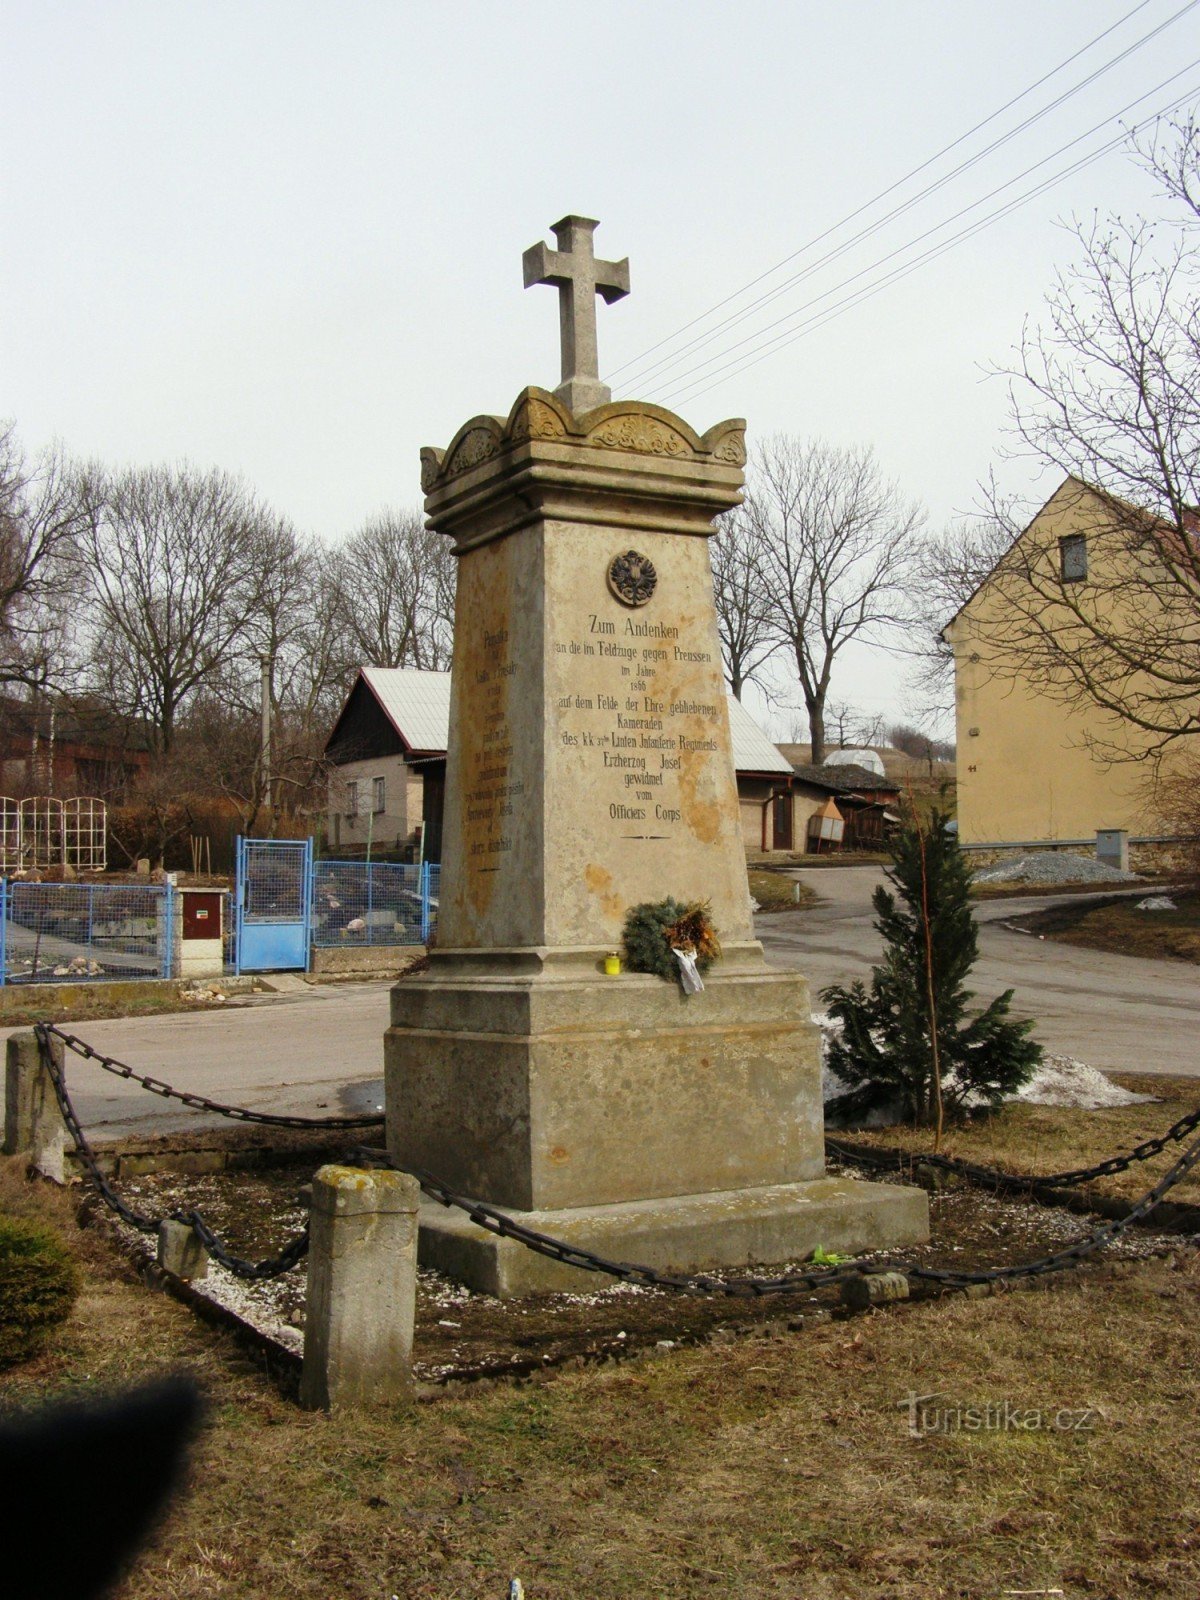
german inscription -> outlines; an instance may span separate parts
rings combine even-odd
[[[628,825],[621,830],[627,839],[669,838],[685,820],[681,776],[690,763],[720,749],[716,736],[705,728],[720,719],[721,707],[702,692],[690,694],[685,685],[698,669],[711,682],[712,654],[681,643],[681,628],[669,623],[588,613],[580,629],[554,643],[556,654],[569,657],[580,688],[560,695],[554,708],[560,744],[579,754],[583,793],[594,795],[610,822]]]

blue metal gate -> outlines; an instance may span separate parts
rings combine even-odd
[[[263,840],[238,837],[236,853],[235,920],[235,971],[307,970],[312,917],[311,913],[313,840]]]

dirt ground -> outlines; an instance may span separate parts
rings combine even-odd
[[[743,1330],[800,1318],[817,1309],[839,1309],[838,1292],[830,1290],[754,1300],[684,1295],[595,1278],[591,1290],[510,1302],[472,1293],[432,1271],[420,1273],[414,1358],[418,1377],[425,1381],[523,1371],[647,1347],[697,1342],[719,1330]],[[298,1165],[201,1177],[158,1174],[121,1182],[122,1195],[153,1216],[196,1207],[238,1253],[254,1259],[274,1253],[304,1222],[297,1191],[312,1175],[312,1165]],[[1005,1201],[966,1187],[931,1196],[931,1244],[904,1252],[905,1258],[938,1267],[1010,1265],[1054,1252],[1086,1236],[1100,1219],[1017,1201]],[[264,1284],[240,1284],[213,1266],[208,1280],[196,1286],[298,1350],[304,1321],[305,1272],[302,1267]],[[1178,1239],[1140,1230],[1115,1247],[1114,1255],[1133,1259],[1174,1246]]]
[[[807,1318],[796,1333],[774,1324],[743,1338],[649,1350],[640,1358],[554,1371],[529,1381],[455,1385],[430,1404],[352,1416],[300,1413],[227,1334],[202,1325],[185,1307],[147,1290],[98,1229],[76,1230],[67,1198],[25,1181],[10,1162],[0,1168],[0,1205],[55,1218],[81,1259],[86,1284],[75,1314],[40,1358],[0,1377],[0,1407],[19,1407],[59,1394],[107,1390],[173,1370],[191,1372],[206,1392],[209,1410],[187,1490],[117,1592],[117,1600],[332,1600],[497,1600],[518,1575],[529,1600],[926,1600],[1062,1590],[1066,1597],[1195,1596],[1200,1590],[1200,1453],[1194,1423],[1200,1355],[1200,1268],[1193,1252],[1073,1273],[1043,1292],[974,1300],[957,1295],[843,1321]]]
[[[1138,910],[1136,902],[1128,897],[1108,899],[1081,906],[1059,906],[1020,920],[1020,925],[1047,938],[1092,949],[1152,958],[1200,962],[1200,889],[1171,892],[1167,897],[1175,903],[1172,910]],[[1146,898],[1153,897],[1155,891],[1148,886]]]

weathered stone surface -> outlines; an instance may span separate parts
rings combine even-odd
[[[656,405],[618,401],[575,414],[545,390],[525,390],[506,419],[473,417],[444,450],[421,453],[430,525],[454,539],[459,568],[438,938],[427,972],[396,985],[385,1049],[389,1149],[402,1163],[430,1168],[468,1196],[519,1209],[532,1223],[617,1256],[675,1269],[800,1259],[818,1245],[847,1251],[912,1241],[927,1230],[927,1200],[918,1191],[824,1179],[818,1036],[804,978],[767,969],[753,931],[708,550],[713,518],[740,500],[744,424],[732,419],[703,434]],[[650,975],[604,976],[604,957],[619,946],[628,909],[667,897],[708,903],[724,951],[697,995]],[[428,1259],[479,1287],[507,1295],[589,1281],[438,1209],[421,1226]]]
[[[820,1175],[824,1162],[818,1043],[811,1023],[807,983],[798,975],[763,971],[713,975],[702,994],[690,997],[653,975],[625,974],[617,979],[556,973],[552,960],[527,980],[461,974],[460,963],[435,959],[450,975],[402,982],[393,992],[393,1025],[386,1037],[388,1146],[399,1161],[431,1168],[465,1194],[519,1207],[576,1206],[798,1181]]]
[[[186,1282],[207,1277],[209,1257],[207,1251],[189,1224],[180,1220],[164,1219],[158,1226],[157,1263],[166,1271]]]
[[[628,906],[667,895],[710,900],[721,938],[732,945],[753,939],[707,544],[713,516],[738,501],[742,473],[661,408],[613,405],[588,414],[589,431],[552,441],[512,434],[523,408],[520,401],[491,454],[464,475],[437,484],[426,503],[433,524],[454,536],[460,559],[439,926],[440,949],[543,946],[605,949],[618,939]],[[632,548],[654,565],[657,583],[646,603],[629,607],[609,587],[609,567]],[[580,425],[547,394],[528,390],[524,407]],[[606,425],[616,430],[611,444],[595,442]]]
[[[519,1220],[534,1229],[592,1249],[608,1258],[651,1266],[659,1270],[752,1269],[762,1263],[802,1262],[818,1247],[848,1255],[920,1242],[928,1236],[928,1199],[922,1191],[908,1187],[827,1176],[804,1183],[738,1189],[730,1192],[553,1211],[516,1212]],[[504,1298],[547,1292],[594,1292],[611,1279],[558,1263],[478,1228],[461,1213],[426,1204],[421,1213],[420,1263],[438,1268],[475,1289]]]
[[[854,1309],[863,1310],[872,1306],[886,1304],[908,1299],[910,1292],[909,1279],[901,1272],[887,1272],[867,1275],[846,1280],[841,1291],[843,1302]]]
[[[392,1171],[368,1171],[327,1164],[317,1172],[313,1184],[304,1357],[300,1392],[301,1404],[314,1409],[385,1404],[412,1397],[411,1355],[415,1312],[418,1187],[416,1180]]]
[[[65,1153],[68,1137],[49,1076],[43,1064],[36,1035],[29,1029],[10,1035],[6,1048],[4,1153],[28,1155],[31,1165],[45,1177],[59,1184],[65,1183]],[[50,1048],[61,1070],[65,1047],[60,1040],[51,1038]]]
[[[611,399],[611,391],[599,380],[595,295],[600,294],[608,304],[630,293],[628,258],[615,262],[595,259],[593,235],[598,221],[571,214],[552,226],[558,248],[550,251],[542,241],[523,252],[524,285],[549,284],[558,288],[560,301],[561,384],[556,392],[568,407],[579,410],[599,405]]]

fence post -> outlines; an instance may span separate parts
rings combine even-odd
[[[415,1313],[419,1187],[415,1177],[389,1170],[367,1170],[325,1165],[315,1175],[312,1194],[306,1320],[300,1402],[309,1409],[386,1404],[411,1398],[413,1391],[411,1359]]]
[[[7,878],[0,878],[0,987],[7,985],[7,948],[8,924],[9,882]]]
[[[234,884],[231,908],[232,914],[232,963],[234,975],[241,976],[244,879],[244,839],[238,834],[235,838],[234,869]]]
[[[161,978],[168,979],[174,975],[174,933],[175,887],[169,878],[163,887],[163,913],[162,920],[163,952],[161,970]]]
[[[31,1165],[44,1176],[59,1184],[65,1183],[65,1151],[68,1135],[49,1076],[43,1064],[36,1034],[30,1029],[9,1035],[6,1051],[4,1155],[28,1155]],[[61,1040],[51,1037],[50,1050],[61,1073],[65,1049]]]
[[[421,944],[428,944],[430,917],[430,884],[429,861],[422,861],[420,868],[421,938]]]

